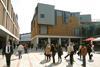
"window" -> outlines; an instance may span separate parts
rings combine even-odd
[[[40,34],[47,34],[47,26],[45,25],[40,25]]]
[[[64,23],[67,23],[69,18],[69,15],[65,12],[63,12],[63,19]]]
[[[44,14],[40,14],[40,18],[45,18],[45,15]]]

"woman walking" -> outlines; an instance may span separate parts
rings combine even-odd
[[[50,61],[51,59],[51,48],[50,44],[47,44],[46,48],[45,49],[45,56],[48,58],[45,60]]]

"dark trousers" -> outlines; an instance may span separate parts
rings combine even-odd
[[[74,52],[71,52],[70,55],[70,64],[73,65],[73,60],[74,62],[73,57]]]
[[[51,59],[51,54],[47,54],[46,57],[47,55],[47,61],[50,61]]]
[[[63,55],[59,54],[58,55],[58,62],[62,62],[62,57],[61,56]]]
[[[24,48],[26,54],[27,52],[28,54],[27,48]]]
[[[10,64],[11,54],[5,54],[6,60],[7,67],[10,67]]]
[[[88,52],[89,58],[89,60],[92,60],[91,52]]]
[[[58,59],[62,59],[61,56],[61,54],[58,54]]]
[[[83,57],[83,65],[82,63],[83,67],[86,67],[86,59],[84,55]]]
[[[22,55],[22,51],[18,51],[19,59],[23,57],[20,55]]]
[[[54,62],[55,64],[55,53],[52,53],[53,64]]]

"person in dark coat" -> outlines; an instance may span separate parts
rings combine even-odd
[[[92,53],[91,55],[92,49],[91,50],[92,45],[90,44],[88,44],[87,49],[88,54],[89,58],[89,60],[92,60]]]
[[[62,60],[61,56],[63,55],[63,51],[61,45],[58,45],[57,49],[58,55],[58,62],[61,62]]]
[[[57,50],[55,45],[53,44],[51,45],[51,49],[53,61],[54,65],[55,63],[55,55]]]
[[[11,56],[13,53],[13,49],[9,41],[3,48],[2,52],[3,56],[4,54],[6,58],[7,67],[10,67],[10,62]]]

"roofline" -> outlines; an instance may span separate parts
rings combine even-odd
[[[30,33],[25,33],[19,35],[22,35],[31,34],[31,31]]]

